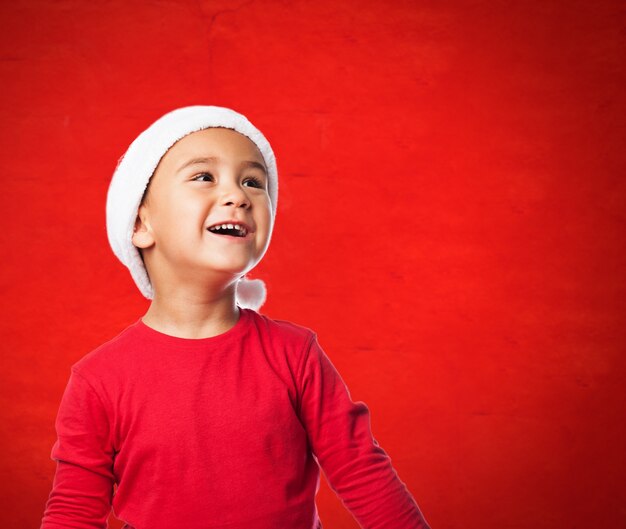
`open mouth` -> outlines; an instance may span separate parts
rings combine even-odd
[[[218,235],[224,235],[228,236],[244,238],[248,233],[247,229],[243,226],[231,224],[223,224],[214,226],[208,228],[209,231]]]

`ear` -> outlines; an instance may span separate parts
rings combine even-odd
[[[154,244],[154,240],[148,218],[147,209],[143,204],[139,208],[134,227],[132,242],[137,248],[148,248]]]

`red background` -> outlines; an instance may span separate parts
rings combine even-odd
[[[2,2],[0,115],[2,246],[2,491],[1,527],[38,527],[53,478],[54,421],[71,364],[142,315],[149,306],[107,244],[104,212],[106,192],[115,164],[135,136],[166,111],[189,104],[218,104],[241,111],[267,135],[277,155],[280,187],[275,232],[267,255],[250,276],[266,280],[269,299],[260,312],[312,327],[356,399],[369,404],[374,433],[434,529],[611,528],[626,524],[625,327],[625,13],[621,1],[462,2],[380,1],[192,1],[48,1]],[[358,527],[324,480],[318,498],[321,519],[329,529]]]

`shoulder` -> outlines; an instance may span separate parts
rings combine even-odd
[[[272,317],[252,311],[252,328],[257,331],[257,336],[266,357],[276,363],[287,362],[291,373],[295,376],[300,372],[306,359],[317,343],[317,333],[308,326],[285,319]]]
[[[135,330],[137,322],[134,322],[112,337],[90,351],[72,365],[71,369],[86,378],[90,375],[102,376],[104,374],[112,374],[116,367],[125,363],[130,357],[129,352],[140,347]]]
[[[316,332],[306,325],[285,319],[273,317],[248,309],[245,310],[250,310],[254,326],[273,340],[291,344],[308,345],[316,336]]]

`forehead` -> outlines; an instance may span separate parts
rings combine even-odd
[[[221,127],[213,127],[190,133],[179,140],[167,151],[162,160],[183,161],[188,158],[200,155],[234,159],[243,158],[264,162],[262,154],[254,142],[244,135],[234,130]]]

